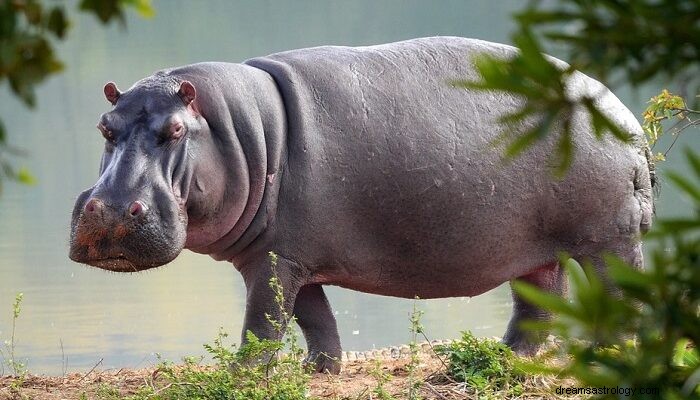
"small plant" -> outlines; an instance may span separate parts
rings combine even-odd
[[[382,369],[382,364],[380,360],[375,360],[372,369],[369,370],[369,374],[378,382],[373,390],[372,388],[372,393],[376,395],[378,400],[397,400],[385,389],[385,385],[392,379],[392,375]]]
[[[115,387],[111,385],[104,383],[100,383],[95,390],[95,394],[97,395],[99,399],[104,400],[117,400],[122,399],[119,390]],[[80,397],[87,399],[87,396],[84,392]]]
[[[525,376],[521,370],[516,367],[516,357],[510,348],[503,344],[489,339],[478,339],[469,332],[463,332],[461,339],[446,345],[436,347],[436,352],[447,357],[448,361],[447,374],[457,381],[464,383],[481,397],[490,398],[500,398],[518,396],[523,392],[523,383]]]
[[[416,377],[420,360],[419,357],[419,347],[417,341],[419,335],[424,335],[424,329],[421,323],[421,318],[424,313],[423,311],[417,309],[417,301],[420,299],[416,296],[414,299],[412,311],[410,315],[410,321],[411,325],[410,329],[411,333],[411,340],[409,344],[410,356],[410,361],[407,367],[408,375],[408,400],[419,400],[420,398],[419,391],[422,385],[422,380]]]
[[[21,305],[23,298],[23,293],[18,293],[15,297],[13,305],[13,315],[11,327],[11,337],[4,342],[5,351],[0,349],[0,357],[1,355],[3,360],[2,367],[2,374],[4,374],[4,369],[6,365],[11,373],[20,380],[24,378],[27,372],[25,364],[18,360],[15,352],[16,342],[16,331],[17,321],[21,313]]]

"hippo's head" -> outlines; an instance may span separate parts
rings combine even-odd
[[[70,247],[70,259],[112,271],[133,272],[155,267],[168,263],[178,255],[186,244],[188,224],[188,208],[197,215],[197,200],[188,202],[191,186],[205,187],[207,178],[197,180],[193,178],[195,171],[202,168],[201,157],[195,157],[202,148],[210,146],[213,141],[207,122],[197,111],[195,104],[195,87],[188,81],[158,75],[141,81],[122,94],[112,82],[104,86],[105,97],[116,107],[100,117],[97,127],[105,140],[105,147],[101,162],[99,180],[78,197],[72,216]],[[209,174],[209,179],[217,179],[216,174]]]

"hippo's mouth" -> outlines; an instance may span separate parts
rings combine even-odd
[[[87,264],[101,269],[116,272],[137,272],[152,268],[156,266],[147,266],[137,265],[123,256],[118,256],[118,257],[95,260],[86,261]]]

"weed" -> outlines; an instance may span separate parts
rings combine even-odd
[[[25,364],[17,359],[15,350],[16,344],[16,331],[17,321],[21,313],[21,305],[23,298],[23,293],[18,293],[15,297],[13,305],[13,316],[11,326],[11,335],[10,339],[4,342],[4,346],[5,350],[0,349],[0,356],[4,362],[0,363],[1,370],[1,374],[4,375],[5,365],[10,371],[14,378],[9,385],[9,389],[15,398],[24,398],[21,392],[22,387],[25,381],[28,372]]]
[[[99,399],[104,400],[117,400],[122,399],[119,390],[115,387],[111,385],[104,383],[100,383],[96,389],[95,392]],[[83,393],[84,397],[87,398],[87,395]]]
[[[408,400],[419,400],[420,398],[419,391],[422,385],[422,380],[416,377],[420,360],[419,355],[418,335],[424,334],[424,329],[421,323],[421,318],[424,313],[423,311],[417,309],[417,301],[420,299],[416,296],[414,299],[412,311],[410,315],[410,323],[411,339],[409,344],[410,354],[410,361],[407,367],[408,375]]]
[[[500,398],[520,395],[523,391],[524,374],[516,366],[516,357],[510,348],[503,344],[489,339],[478,339],[469,332],[463,332],[461,339],[446,345],[436,347],[437,353],[448,357],[448,373],[453,379],[465,383],[481,397],[490,398]]]
[[[392,378],[392,375],[382,369],[382,364],[380,360],[375,360],[373,367],[369,370],[369,374],[378,382],[373,390],[372,388],[372,392],[376,395],[378,400],[396,400],[390,393],[386,391],[385,386]]]
[[[21,313],[21,305],[23,298],[23,293],[19,293],[15,296],[15,300],[13,304],[13,316],[11,326],[11,336],[9,340],[6,340],[4,344],[5,350],[0,349],[0,355],[4,362],[0,365],[2,368],[1,372],[4,374],[5,365],[15,377],[21,378],[25,376],[27,372],[26,369],[26,365],[17,359],[15,351],[16,341],[16,329],[17,321]]]

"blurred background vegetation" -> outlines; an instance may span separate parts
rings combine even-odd
[[[35,108],[37,104],[35,88],[50,76],[60,72],[65,68],[65,64],[59,59],[54,49],[56,41],[66,40],[69,34],[71,13],[82,12],[92,14],[105,25],[115,20],[124,25],[126,24],[125,11],[129,8],[133,9],[145,18],[152,17],[154,12],[149,0],[81,0],[75,9],[70,10],[60,2],[46,2],[39,0],[0,0],[0,85],[7,81],[12,92],[26,107]],[[11,158],[24,156],[24,150],[12,146],[7,141],[7,134],[0,115],[0,194],[2,190],[3,178],[15,180],[28,184],[34,183],[35,179],[26,167],[17,168]]]

